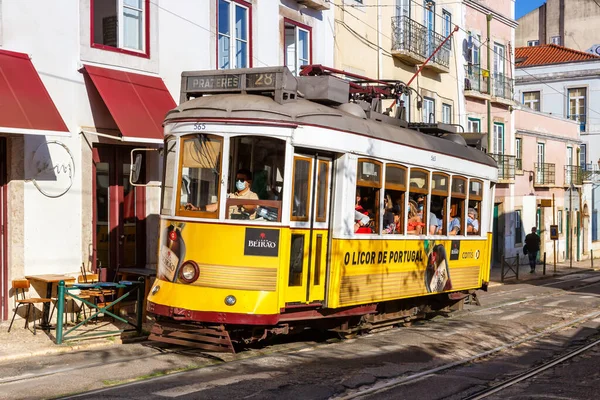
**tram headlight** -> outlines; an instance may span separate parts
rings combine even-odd
[[[199,276],[199,268],[196,262],[189,260],[182,264],[179,275],[180,279],[185,283],[191,283],[197,280]]]
[[[228,295],[225,299],[225,304],[229,306],[233,306],[236,302],[237,301],[235,296],[231,295]]]

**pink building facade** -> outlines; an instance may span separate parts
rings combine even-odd
[[[506,256],[521,254],[525,235],[530,232],[532,227],[536,227],[542,241],[541,257],[546,253],[548,265],[553,263],[555,248],[558,261],[563,261],[571,256],[575,259],[588,258],[591,241],[589,230],[589,217],[585,212],[591,191],[578,165],[580,138],[579,124],[571,120],[534,111],[524,106],[513,112],[515,120],[515,133],[511,139],[518,150],[514,180],[504,188],[499,184],[495,195],[498,209],[499,235],[504,241],[503,245]],[[558,239],[555,243],[550,236],[550,225],[558,225]]]

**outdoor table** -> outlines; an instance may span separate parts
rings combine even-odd
[[[101,282],[91,283],[79,283],[66,287],[64,281],[60,281],[58,285],[58,300],[57,309],[58,315],[62,315],[64,310],[65,296],[68,294],[72,299],[80,301],[96,311],[73,327],[65,332],[63,332],[63,318],[59,318],[57,322],[56,335],[56,344],[61,344],[66,337],[80,327],[100,314],[109,315],[115,319],[134,327],[139,335],[142,329],[142,301],[137,301],[136,314],[136,324],[119,316],[112,312],[115,306],[135,292],[136,292],[139,300],[144,290],[144,282],[142,277],[140,281]],[[120,290],[125,288],[125,292],[107,305],[105,304],[101,307],[91,302],[84,298],[80,298],[75,292],[79,290]],[[120,330],[97,333],[83,334],[69,337],[69,339],[78,339],[102,335],[122,333],[134,329],[120,329]]]
[[[31,281],[43,282],[47,284],[47,289],[46,298],[52,298],[53,284],[62,281],[69,283],[73,283],[76,279],[71,276],[59,274],[45,274],[41,275],[31,275],[24,277]],[[50,303],[48,302],[43,304],[42,322],[40,326],[43,330],[49,330],[51,327],[49,320],[50,308]]]

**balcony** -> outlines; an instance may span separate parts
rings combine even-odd
[[[543,163],[535,163],[534,168],[535,172],[534,187],[546,187],[555,185],[555,164]]]
[[[583,173],[582,168],[576,165],[567,165],[563,168],[565,168],[565,187],[572,185],[570,184],[577,185],[581,185],[583,181]]]
[[[584,114],[571,114],[573,115],[568,115],[567,118],[575,121],[579,123],[580,127],[580,132],[585,132],[586,130],[586,115]]]
[[[406,16],[392,17],[392,55],[411,65],[423,64],[427,59],[443,41],[445,37],[428,29],[414,20]],[[450,57],[450,46],[443,46],[431,59],[425,68],[429,68],[441,73],[445,73],[449,72]]]
[[[297,0],[297,4],[298,3],[302,4],[310,8],[321,11],[323,10],[327,10],[331,7],[328,0]]]
[[[500,74],[494,74],[493,92],[492,90],[493,97],[493,101],[507,105],[514,105],[514,79],[512,79]]]
[[[465,65],[465,96],[473,97],[480,99],[489,99],[490,97],[488,93],[488,79],[482,76],[481,69],[479,65]]]
[[[511,155],[499,154],[488,154],[497,161],[498,169],[498,180],[501,182],[509,182],[514,180],[515,176],[515,163],[516,157]]]

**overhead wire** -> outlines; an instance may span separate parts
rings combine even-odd
[[[516,69],[517,67],[516,63],[507,58],[504,54],[498,53],[488,42],[488,40],[482,41],[478,40],[480,47],[484,47],[490,50],[494,54],[498,56]],[[533,78],[540,83],[548,87],[568,100],[570,99],[567,94],[558,90],[546,82],[545,82],[536,76],[521,68],[519,70]],[[372,29],[378,30],[344,9],[344,7],[348,7],[348,5],[342,6],[336,4],[334,0],[326,0],[326,1],[351,15],[364,24]],[[349,6],[352,8],[393,6],[397,8],[397,4],[385,5],[364,5],[357,4]],[[431,9],[420,3],[415,0],[411,0],[409,1],[424,9],[431,12]],[[466,34],[471,35],[471,32],[458,24],[452,23]],[[599,115],[600,117],[600,112],[588,106],[589,110]],[[441,4],[439,5],[458,4],[463,2],[450,2]],[[434,11],[433,14],[443,19],[444,16]],[[600,7],[598,0],[593,1]],[[457,80],[458,78],[451,75],[450,76]],[[488,65],[488,70],[491,68]],[[385,37],[390,38],[382,34]]]

